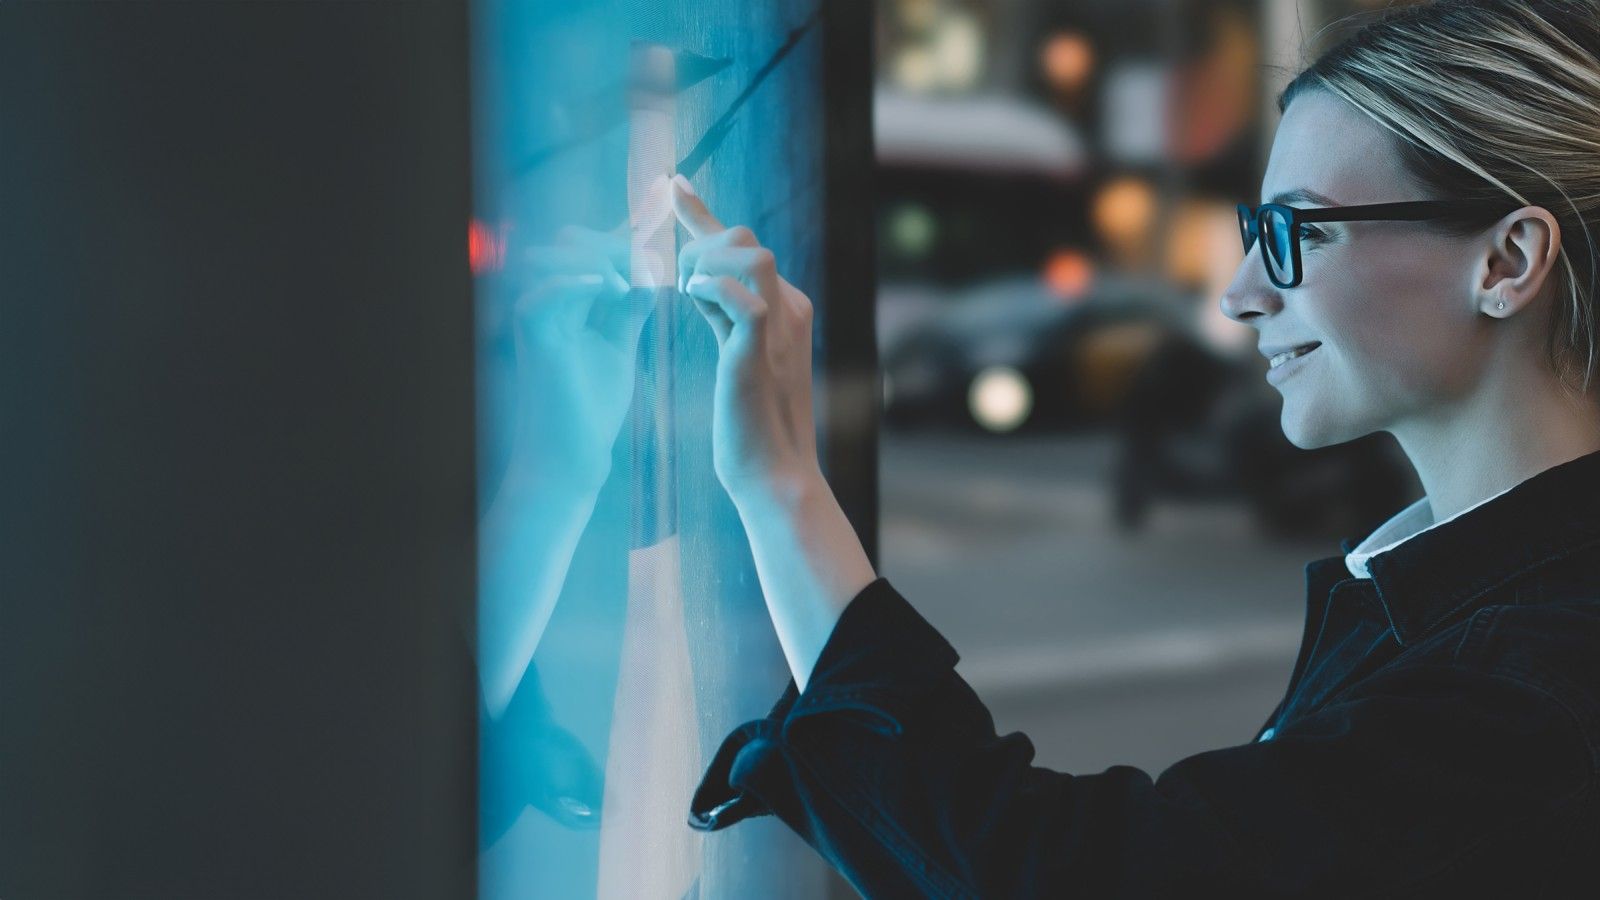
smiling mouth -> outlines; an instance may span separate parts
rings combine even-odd
[[[1311,342],[1273,356],[1269,362],[1270,368],[1276,368],[1293,359],[1311,352],[1320,346],[1320,342]]]

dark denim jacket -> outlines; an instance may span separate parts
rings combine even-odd
[[[989,711],[953,669],[958,655],[883,578],[852,600],[827,643],[804,695],[791,684],[768,717],[742,725],[725,740],[691,801],[690,825],[713,831],[754,815],[777,814],[868,897],[1600,897],[1600,535],[1600,452],[1544,471],[1502,495],[1369,560],[1372,579],[1350,578],[1341,555],[1308,563],[1306,629],[1285,697],[1253,740],[1181,760],[1155,777],[1129,766],[1076,776],[1031,766],[1033,746],[1020,732],[997,737]]]

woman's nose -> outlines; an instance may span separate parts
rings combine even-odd
[[[1240,262],[1233,278],[1222,295],[1219,304],[1223,313],[1231,319],[1247,324],[1256,317],[1271,314],[1281,307],[1281,295],[1268,279],[1259,258],[1261,244],[1258,240]]]

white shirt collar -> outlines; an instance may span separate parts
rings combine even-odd
[[[1447,523],[1463,514],[1500,496],[1512,488],[1508,488],[1462,510],[1440,522],[1434,522],[1430,503],[1426,495],[1400,511],[1381,525],[1344,557],[1347,568],[1355,578],[1370,578],[1367,562],[1372,557],[1390,550],[1417,534]]]

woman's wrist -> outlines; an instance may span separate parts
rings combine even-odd
[[[761,488],[741,491],[734,501],[745,527],[764,594],[779,640],[798,686],[804,691],[813,667],[840,616],[854,597],[877,577],[861,543],[820,471],[810,475],[799,474],[765,480]]]
[[[772,473],[727,488],[730,498],[743,515],[746,510],[759,515],[792,514],[807,502],[814,502],[822,494],[832,495],[820,468],[813,466],[805,466],[786,471]]]

